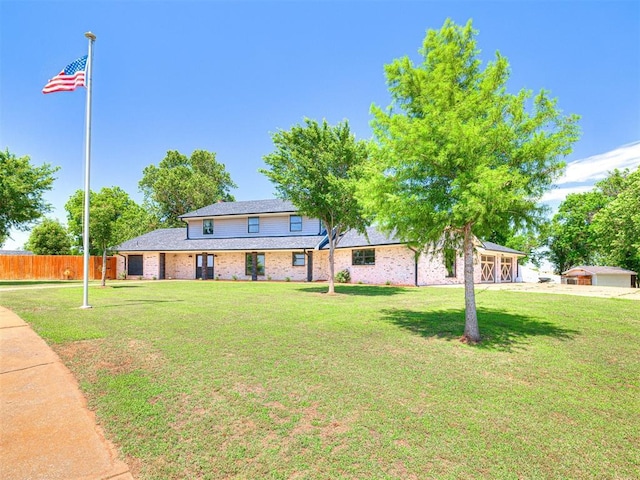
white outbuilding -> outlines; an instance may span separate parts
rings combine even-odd
[[[637,273],[632,271],[617,267],[603,266],[576,266],[562,273],[562,283],[568,284],[601,286],[624,287],[635,287],[637,284]]]

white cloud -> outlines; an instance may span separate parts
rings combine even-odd
[[[635,142],[605,153],[570,162],[567,166],[565,174],[561,177],[557,183],[559,185],[570,183],[583,183],[588,182],[592,184],[599,180],[607,177],[609,171],[616,169],[624,170],[626,168],[633,170],[640,165],[640,142]]]
[[[592,190],[596,182],[607,177],[609,172],[615,169],[623,170],[627,168],[632,171],[640,166],[640,141],[617,148],[609,152],[574,161],[568,163],[565,173],[555,184],[554,188],[545,193],[540,201],[551,207],[553,213],[569,193],[582,193]]]
[[[589,191],[593,189],[593,185],[581,185],[583,186],[569,187],[555,188],[545,193],[540,201],[546,203],[558,201],[563,201],[568,194],[575,193],[583,193]]]

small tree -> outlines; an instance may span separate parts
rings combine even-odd
[[[152,206],[155,213],[162,224],[169,226],[182,226],[183,222],[178,217],[184,214],[219,201],[233,201],[234,197],[229,193],[230,189],[236,187],[224,165],[217,162],[215,153],[202,150],[195,150],[190,158],[176,151],[168,151],[166,157],[160,162],[159,166],[150,165],[145,168],[139,186],[148,204]]]
[[[30,224],[39,218],[50,210],[50,205],[46,203],[43,196],[46,191],[51,190],[54,179],[54,174],[59,168],[45,164],[38,166],[32,165],[28,156],[18,158],[7,150],[0,152],[0,246],[4,243],[11,229],[26,230]]]
[[[58,220],[48,219],[44,219],[41,223],[32,229],[29,239],[25,245],[25,249],[29,250],[38,255],[69,255],[71,252],[71,241],[67,230]]]
[[[362,167],[368,156],[368,148],[366,142],[356,140],[350,130],[347,120],[332,128],[325,120],[320,126],[315,120],[305,119],[305,126],[296,125],[289,131],[280,131],[273,135],[273,140],[276,150],[263,158],[270,170],[261,170],[276,186],[277,193],[281,198],[290,200],[299,210],[301,214],[321,220],[328,234],[329,250],[329,286],[328,293],[334,294],[334,252],[342,234],[353,228],[363,232],[367,224],[354,194],[355,184],[360,176]]]
[[[106,262],[108,253],[111,248],[128,239],[147,232],[155,227],[149,214],[131,199],[125,191],[118,187],[106,187],[97,192],[90,192],[89,232],[90,254],[103,256],[102,280],[102,287],[106,284]],[[83,247],[83,228],[84,194],[83,190],[78,190],[70,197],[65,206],[67,213],[69,229],[75,240],[76,246]]]
[[[465,308],[464,338],[473,342],[480,341],[474,294],[474,238],[487,236],[496,230],[536,223],[542,214],[537,202],[563,169],[562,157],[570,152],[570,146],[578,137],[577,116],[563,117],[556,108],[556,103],[542,90],[529,107],[530,91],[520,91],[516,96],[506,92],[506,84],[509,74],[508,61],[499,54],[482,71],[471,20],[462,28],[448,19],[439,31],[428,31],[421,50],[423,64],[415,66],[408,57],[399,59],[384,67],[393,103],[387,110],[372,106],[374,132],[378,143],[367,181],[359,190],[359,194],[383,229],[418,247],[437,249],[462,246],[464,258]]]

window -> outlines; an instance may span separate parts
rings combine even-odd
[[[259,233],[259,217],[249,217],[248,220],[248,233]]]
[[[265,275],[265,253],[257,253],[257,275]],[[245,272],[246,275],[251,276],[253,271],[253,253],[246,253]]]
[[[363,249],[361,250],[352,250],[352,265],[375,265],[375,249]]]
[[[302,231],[302,217],[299,215],[291,215],[290,218],[290,230],[291,232],[298,231]]]
[[[305,253],[295,253],[295,251],[292,255],[292,265],[295,266],[304,266],[305,264]]]
[[[447,272],[446,277],[451,278],[456,276],[456,251],[453,249],[445,249],[444,254],[444,262]]]
[[[143,275],[143,255],[128,255],[128,262],[127,275]]]
[[[203,220],[203,234],[206,235],[210,235],[214,233],[214,224],[213,219],[207,219]]]

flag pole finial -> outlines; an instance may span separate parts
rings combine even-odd
[[[90,38],[88,39],[94,40],[96,39],[96,35],[89,31],[85,33],[85,37]]]

